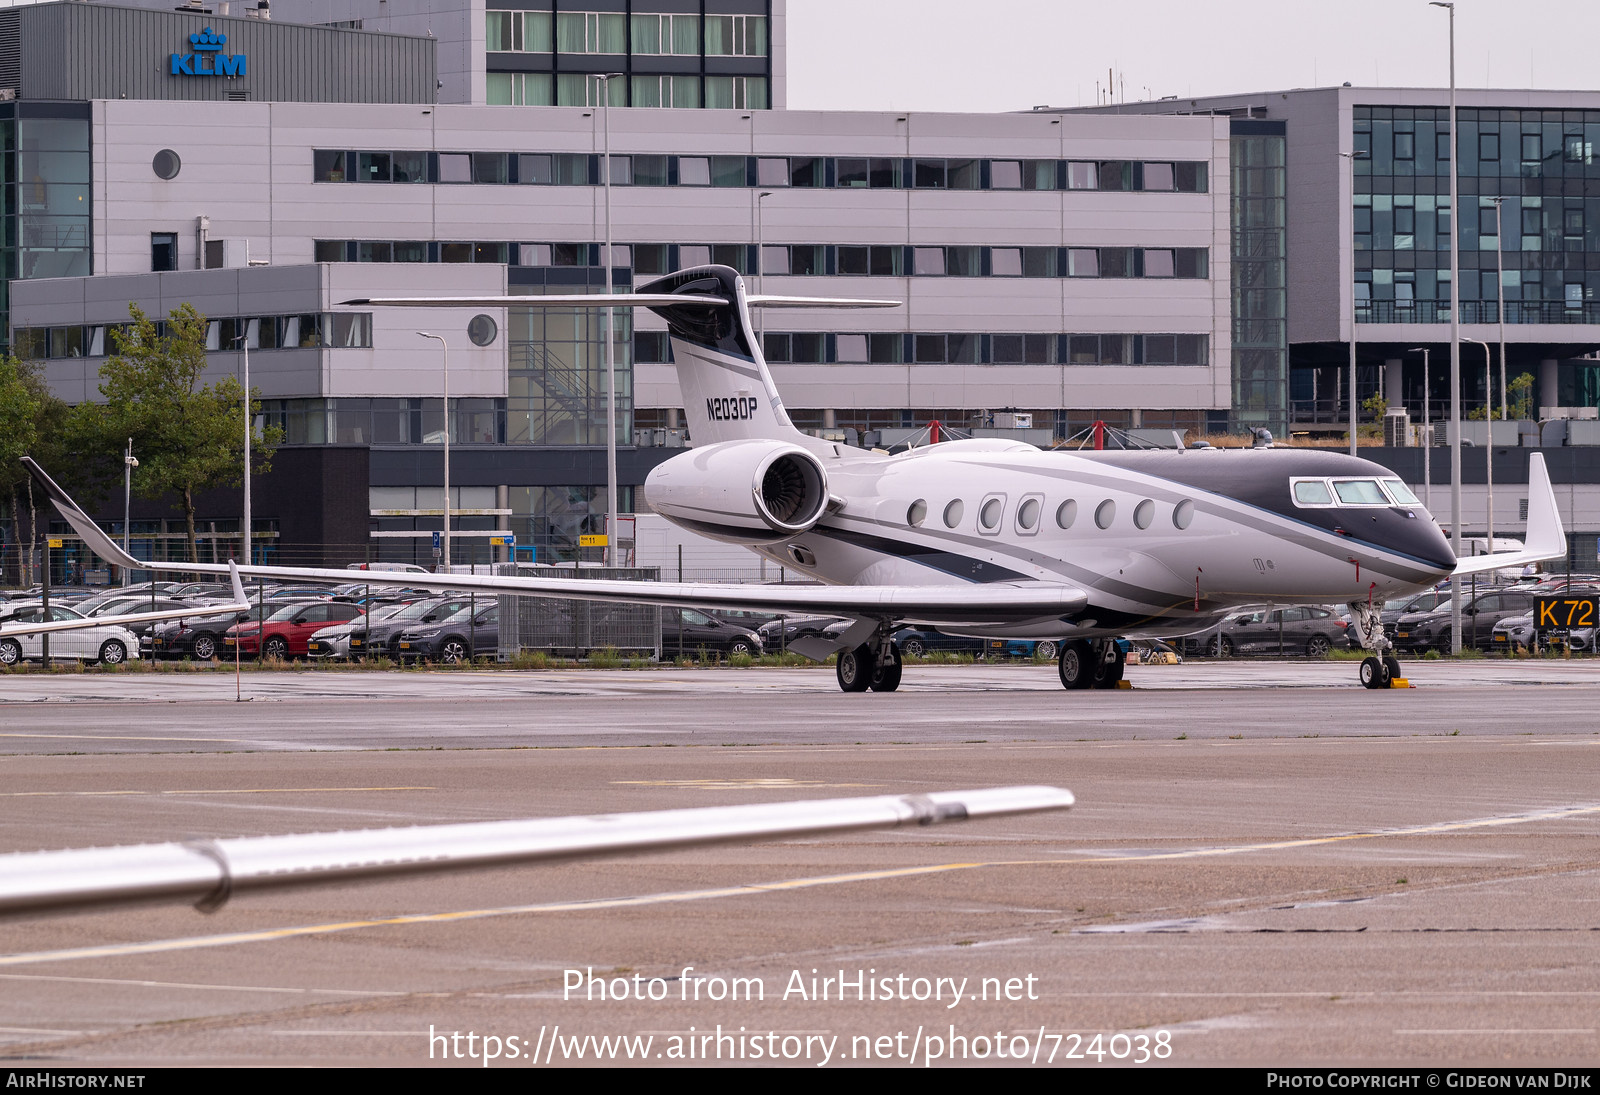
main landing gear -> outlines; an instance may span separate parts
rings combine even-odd
[[[1371,652],[1362,661],[1359,673],[1361,684],[1367,689],[1383,689],[1391,687],[1392,681],[1403,678],[1399,661],[1391,653],[1393,646],[1382,627],[1380,610],[1367,601],[1349,602],[1352,626],[1364,650]]]
[[[1115,639],[1102,639],[1091,642],[1087,640],[1071,640],[1062,642],[1058,662],[1058,671],[1063,687],[1070,690],[1094,687],[1115,689],[1124,676],[1125,663],[1121,645]]]
[[[851,649],[840,649],[836,664],[836,676],[840,689],[845,692],[862,692],[869,689],[879,692],[892,692],[897,690],[902,678],[903,664],[899,650],[885,632],[875,636],[872,641]]]

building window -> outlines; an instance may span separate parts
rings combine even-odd
[[[634,76],[631,81],[632,105],[636,107],[685,108],[697,108],[701,107],[700,80],[698,76],[651,76]]]
[[[178,269],[177,233],[151,233],[151,270],[155,272],[174,271]]]
[[[699,55],[699,16],[691,14],[635,14],[631,16],[632,55]]]
[[[768,54],[766,17],[753,15],[707,15],[705,19],[705,53],[709,56],[741,56],[764,57]]]
[[[562,12],[556,14],[556,45],[559,52],[579,54],[626,54],[626,17],[620,13]]]
[[[1143,173],[1143,189],[1147,191],[1171,191],[1175,189],[1174,178],[1174,163],[1145,163]]]
[[[491,73],[487,73],[487,104],[492,105],[516,105],[545,106],[554,105],[554,84],[551,74],[531,73]]]
[[[768,105],[766,78],[753,76],[706,76],[705,81],[705,107],[715,109],[767,109]]]
[[[1067,166],[1067,181],[1068,189],[1079,190],[1093,190],[1098,188],[1097,177],[1097,165],[1093,163],[1070,162]]]

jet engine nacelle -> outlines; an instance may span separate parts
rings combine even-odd
[[[711,538],[744,545],[772,544],[808,531],[824,514],[829,500],[826,472],[818,458],[804,448],[782,441],[744,438],[692,449],[657,466],[646,479],[645,490],[649,507],[682,527]]]

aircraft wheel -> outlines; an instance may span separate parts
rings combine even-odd
[[[1360,668],[1360,679],[1363,686],[1369,689],[1378,689],[1387,688],[1389,681],[1389,673],[1383,661],[1374,656],[1368,656],[1362,662]]]
[[[1070,690],[1088,688],[1093,682],[1095,674],[1095,660],[1092,646],[1087,640],[1072,640],[1062,644],[1058,662],[1058,671],[1063,687]]]
[[[1398,659],[1392,656],[1385,656],[1383,659],[1384,668],[1390,680],[1403,677],[1403,673]]]
[[[22,657],[20,644],[12,639],[0,640],[0,665],[8,667],[20,664]]]
[[[891,642],[890,647],[894,660],[890,666],[877,665],[875,657],[871,676],[870,689],[879,692],[892,692],[897,690],[902,679],[903,663],[899,650]]]
[[[836,677],[841,690],[848,693],[866,691],[871,684],[873,655],[870,647],[864,644],[853,649],[844,649],[839,651],[836,664]]]

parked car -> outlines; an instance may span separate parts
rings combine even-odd
[[[474,658],[492,657],[498,654],[499,628],[498,603],[491,601],[487,607],[480,607],[475,616],[469,606],[443,620],[405,630],[398,635],[395,645],[402,660],[428,660],[454,664]]]
[[[1534,592],[1492,589],[1473,597],[1468,593],[1462,604],[1462,647],[1482,648],[1491,645],[1493,629],[1501,620],[1515,616],[1529,614],[1533,611],[1536,598]],[[1418,651],[1432,648],[1447,652],[1452,648],[1452,604],[1447,599],[1428,612],[1405,615],[1398,622],[1395,641],[1399,649]]]
[[[756,628],[766,651],[779,652],[797,639],[822,635],[830,626],[842,622],[838,616],[782,616]]]
[[[375,656],[398,656],[398,650],[395,645],[401,632],[425,624],[437,622],[475,604],[469,595],[454,594],[447,597],[436,597],[412,603],[381,621],[374,621],[370,627],[352,631],[350,638],[350,653],[352,657]],[[475,600],[479,608],[495,601],[493,597],[480,597]]]
[[[112,665],[140,657],[138,639],[126,628],[112,624],[50,633],[51,658],[73,659]],[[43,634],[5,636],[0,639],[0,666],[11,667],[25,660],[42,660]],[[46,622],[45,609],[40,605],[9,605],[7,622],[20,623]],[[66,606],[52,604],[48,611],[48,622],[86,619],[83,615]]]
[[[194,616],[158,623],[140,639],[141,655],[153,658],[178,659],[187,657],[207,662],[216,657],[221,649],[224,634],[230,626],[252,619],[252,613],[241,611],[217,613],[197,604]]]
[[[1059,643],[1053,640],[1038,641],[1018,639],[988,638],[948,635],[935,628],[902,627],[894,631],[891,637],[904,657],[921,657],[931,652],[970,654],[977,658],[1038,658],[1054,661],[1059,652]]]
[[[304,658],[307,654],[307,645],[312,634],[334,622],[353,620],[363,613],[360,607],[349,603],[327,600],[294,602],[284,605],[261,622],[253,621],[236,624],[224,633],[224,648],[230,651],[236,646],[241,656],[258,656],[266,658]]]
[[[1323,658],[1336,646],[1347,646],[1346,622],[1333,608],[1320,606],[1261,606],[1227,617],[1222,623],[1182,638],[1180,647],[1186,654],[1199,652],[1213,657],[1252,653],[1284,654]]]
[[[702,650],[727,656],[740,655],[759,656],[764,650],[763,640],[757,632],[735,625],[694,609],[663,609],[662,614],[662,629],[661,646],[663,657],[693,656]]]
[[[351,639],[358,632],[366,632],[370,627],[388,619],[406,607],[406,603],[370,605],[367,613],[354,619],[333,624],[323,628],[312,635],[307,644],[307,656],[312,659],[329,660],[343,660],[351,657]]]

